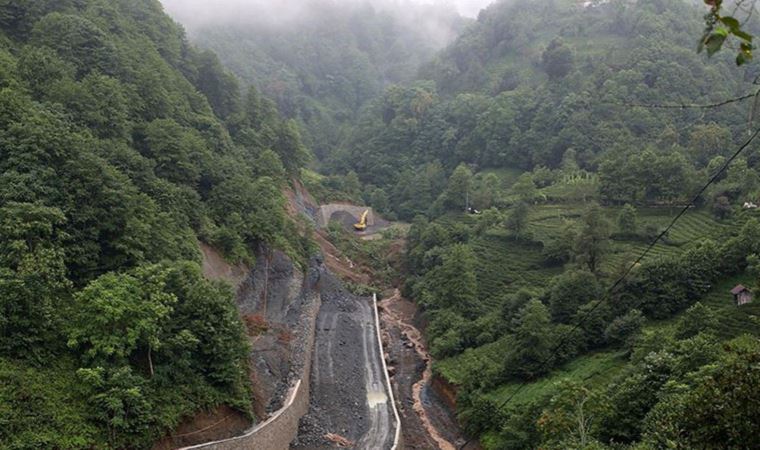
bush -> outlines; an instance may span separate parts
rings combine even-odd
[[[641,311],[634,309],[628,313],[615,319],[605,330],[605,339],[609,344],[619,346],[624,345],[630,348],[633,344],[635,338],[640,332],[645,320]]]

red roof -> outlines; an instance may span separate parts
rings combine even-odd
[[[740,284],[739,284],[731,290],[731,292],[733,295],[737,295],[745,291],[749,291],[749,289],[744,286]]]

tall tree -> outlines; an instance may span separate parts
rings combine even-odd
[[[478,312],[477,295],[477,281],[475,273],[475,256],[471,248],[465,244],[455,244],[444,253],[441,266],[437,268],[433,277],[434,283],[432,291],[439,299],[436,303],[442,307],[449,308],[468,318],[475,318]]]
[[[582,228],[577,238],[575,247],[577,260],[585,265],[591,273],[596,273],[599,269],[604,256],[608,251],[610,244],[609,240],[610,236],[609,224],[607,220],[603,215],[602,209],[597,205],[593,205],[587,210],[582,219]]]
[[[512,358],[507,361],[507,372],[525,379],[531,380],[549,371],[551,367],[550,357],[552,338],[552,331],[549,312],[545,305],[538,300],[534,299],[527,303],[518,314],[517,319],[518,326],[515,332],[515,350]]]
[[[472,170],[465,164],[460,164],[454,171],[448,180],[448,184],[444,193],[446,207],[451,210],[455,210],[464,211],[471,201],[470,197],[472,194]]]

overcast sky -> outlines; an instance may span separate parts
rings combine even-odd
[[[252,11],[266,11],[270,14],[290,16],[297,15],[299,3],[315,0],[160,0],[164,5],[167,11],[179,22],[190,28],[200,25],[228,20],[239,21]],[[368,0],[378,6],[391,3],[396,9],[408,3],[425,4],[449,4],[454,6],[460,14],[470,17],[476,17],[479,11],[495,0]],[[347,2],[359,2],[367,0],[324,0],[338,3]]]

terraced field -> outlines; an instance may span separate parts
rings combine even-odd
[[[729,291],[739,283],[751,288],[756,286],[751,276],[745,274],[740,276],[725,280],[715,286],[701,301],[715,311],[719,318],[718,334],[724,338],[732,338],[745,333],[760,334],[760,298],[756,298],[754,302],[746,305],[736,306]]]
[[[489,232],[486,236],[477,239],[471,244],[477,256],[477,273],[479,298],[483,299],[488,307],[499,307],[498,301],[505,294],[517,292],[521,288],[533,288],[546,286],[552,277],[561,273],[563,268],[548,268],[544,266],[541,254],[542,248],[540,244],[522,241],[517,241],[508,236],[506,232]]]
[[[488,308],[496,308],[504,295],[516,292],[522,288],[537,290],[546,288],[554,277],[560,274],[564,269],[560,267],[547,267],[542,256],[542,242],[548,242],[561,234],[566,227],[580,228],[579,221],[586,205],[574,204],[551,204],[532,206],[527,227],[532,241],[516,240],[504,229],[491,230],[483,236],[474,238],[471,243],[477,257],[478,296]],[[645,260],[679,254],[692,243],[704,238],[718,238],[742,226],[751,213],[742,213],[728,221],[718,221],[706,210],[692,210],[683,216],[666,238],[652,249]],[[618,237],[613,240],[611,251],[605,258],[602,268],[609,275],[620,273],[621,269],[634,260],[645,250],[649,242],[643,239],[623,239]],[[665,229],[680,208],[644,208],[639,211],[639,228],[649,226],[658,230]],[[457,223],[474,225],[477,217],[452,213],[438,220],[445,226],[451,226]],[[620,208],[610,207],[603,210],[611,223],[613,232]]]

